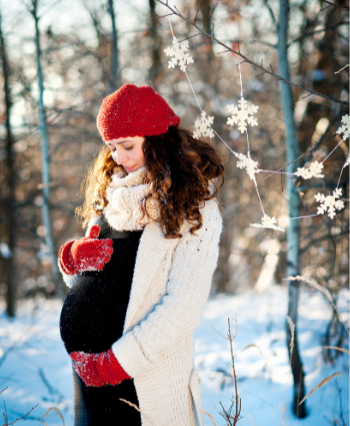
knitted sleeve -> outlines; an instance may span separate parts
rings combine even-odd
[[[79,378],[77,374],[72,367],[73,375],[73,389],[74,411],[74,426],[88,426],[88,420],[87,413],[84,402],[81,387],[81,383]]]
[[[157,361],[158,354],[169,349],[174,346],[179,336],[190,334],[198,327],[208,298],[213,274],[217,264],[219,249],[219,241],[222,228],[222,219],[216,200],[208,201],[202,212],[203,227],[193,235],[188,232],[181,239],[175,250],[167,284],[166,292],[160,301],[144,319],[121,337],[118,341],[113,344],[112,349],[116,357],[126,372],[134,378],[147,371],[151,370]]]

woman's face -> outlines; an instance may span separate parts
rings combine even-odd
[[[144,166],[145,164],[145,160],[143,151],[142,146],[145,138],[141,136],[137,136],[135,137],[123,137],[107,141],[105,143],[110,149],[112,153],[112,157],[115,162],[119,165],[123,166],[127,173],[132,172]]]

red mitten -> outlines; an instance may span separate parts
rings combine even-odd
[[[97,240],[100,231],[100,227],[94,224],[91,228],[87,237],[76,241],[72,241],[67,243],[62,246],[59,252],[59,262],[62,270],[68,275],[72,275],[86,271],[102,270],[106,262],[108,262],[113,251],[112,245],[113,243],[111,239],[105,239]]]
[[[85,383],[87,386],[91,386],[100,387],[106,384],[99,375],[97,369],[96,362],[99,354],[90,354],[82,352],[71,352],[70,356],[74,362],[73,363],[73,367],[76,372],[79,376]]]
[[[119,363],[111,348],[107,352],[103,352],[98,356],[96,366],[97,364],[97,370],[99,375],[102,379],[105,382],[112,385],[116,385],[127,379],[132,379],[125,371]]]
[[[98,354],[89,354],[82,352],[72,352],[70,355],[73,361],[73,367],[76,372],[81,378],[87,386],[91,386],[100,387],[106,384],[117,385],[124,380],[131,378],[124,370],[119,363],[111,348],[109,351]]]

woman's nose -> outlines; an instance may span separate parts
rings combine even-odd
[[[119,165],[122,165],[127,159],[128,158],[125,152],[118,152],[116,149],[114,157],[115,162]]]

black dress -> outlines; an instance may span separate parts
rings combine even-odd
[[[104,267],[103,271],[84,272],[77,280],[67,296],[62,309],[60,320],[60,327],[61,337],[68,353],[76,351],[82,351],[88,353],[98,353],[109,350],[112,344],[122,336],[123,329],[130,293],[137,251],[142,231],[126,231],[120,232],[111,228],[106,220],[102,218],[98,225],[101,229],[98,239],[109,238],[113,240],[113,253],[110,260]],[[89,387],[81,380],[83,397],[89,421],[87,426],[116,426],[120,425],[141,426],[140,413],[134,408],[118,399],[121,398],[129,401],[138,406],[139,405],[133,380],[125,380],[116,386],[108,385],[101,387]]]

